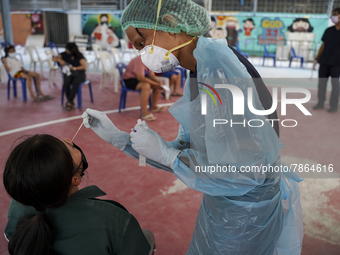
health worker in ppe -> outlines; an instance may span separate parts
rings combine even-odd
[[[203,193],[202,201],[197,217],[193,235],[187,254],[194,255],[222,254],[259,255],[293,255],[301,253],[303,228],[299,190],[296,182],[303,180],[292,172],[272,171],[240,171],[245,168],[266,166],[275,169],[283,166],[280,159],[280,151],[283,146],[280,142],[277,122],[271,122],[267,119],[278,119],[275,111],[270,112],[272,101],[270,94],[254,67],[234,49],[228,47],[226,39],[215,39],[202,37],[210,28],[210,17],[204,8],[189,0],[133,0],[123,12],[121,21],[129,39],[140,52],[144,64],[154,72],[166,72],[179,65],[191,71],[191,78],[186,80],[183,96],[168,109],[179,123],[178,138],[171,142],[166,142],[143,122],[139,121],[130,134],[117,129],[104,113],[89,109],[84,112],[85,126],[92,129],[100,137],[132,157],[146,156],[148,165],[171,172],[189,187]],[[215,119],[232,121],[234,124],[215,125]],[[261,111],[269,110],[267,115],[254,115],[254,109]],[[250,103],[242,99],[242,94]],[[88,116],[94,117],[90,123]],[[253,107],[251,112],[249,104]],[[233,99],[234,94],[238,96]]]

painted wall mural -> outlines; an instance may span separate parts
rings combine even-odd
[[[247,18],[249,19],[243,20],[243,26],[245,33],[244,31],[244,36],[251,36],[251,31],[255,29],[255,24],[253,19],[251,18]]]
[[[119,17],[113,14],[105,13],[99,14],[82,14],[82,26],[83,30],[82,33],[90,36],[95,39],[95,42],[101,45],[103,49],[110,47],[117,47],[120,45],[119,41],[122,37],[122,31]]]
[[[319,45],[322,36],[328,25],[329,18],[318,18],[312,15],[304,14],[300,16],[296,15],[287,18],[287,15],[278,13],[274,16],[269,13],[267,18],[265,13],[258,13],[258,16],[254,16],[250,13],[236,13],[232,16],[229,14],[223,15],[220,11],[217,15],[211,14],[212,23],[209,32],[205,35],[215,38],[226,38],[230,46],[234,46],[237,42],[240,50],[254,55],[262,55],[264,50],[263,45],[267,45],[268,51],[275,53],[278,47],[286,47],[285,51],[289,48],[288,52],[283,52],[284,58],[288,54],[292,46],[296,48],[296,54],[308,55],[306,51],[311,52],[312,47],[315,50]],[[311,55],[308,59],[313,57]]]
[[[284,40],[285,38],[284,34],[285,28],[285,26],[283,22],[279,18],[275,18],[274,20],[266,18],[263,18],[261,21],[262,34],[258,36],[259,40],[258,39],[258,43],[262,45],[265,44],[267,45],[272,44],[276,45],[277,41]]]

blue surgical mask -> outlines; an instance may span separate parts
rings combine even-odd
[[[13,53],[8,53],[8,56],[11,58],[16,58],[16,53],[11,52]]]

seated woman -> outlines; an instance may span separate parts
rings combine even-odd
[[[6,57],[2,58],[2,63],[4,64],[5,68],[12,78],[22,78],[26,79],[27,86],[29,91],[30,95],[34,102],[37,102],[49,100],[55,98],[52,96],[46,95],[45,96],[41,90],[41,79],[39,74],[38,73],[29,71],[23,68],[22,63],[16,58],[15,47],[12,45],[10,45],[4,48],[5,56]],[[36,82],[37,88],[37,97],[33,91],[32,84],[32,78],[34,78]]]
[[[74,99],[77,93],[80,84],[85,81],[86,77],[85,73],[86,69],[86,60],[83,55],[79,50],[76,44],[72,42],[70,42],[65,45],[66,51],[53,58],[53,61],[58,62],[62,66],[64,83],[63,84],[64,91],[67,98],[67,101],[65,107],[67,111],[71,111],[74,106]]]
[[[149,113],[147,108],[149,97],[151,92],[150,89],[152,89],[152,103],[151,112],[161,112],[165,110],[165,107],[160,107],[157,105],[160,94],[163,89],[161,86],[161,82],[156,77],[155,73],[148,69],[143,63],[140,55],[131,60],[127,66],[122,78],[124,79],[125,84],[128,89],[137,90],[141,90],[140,101],[142,112],[142,119],[148,121],[153,121],[157,119],[152,113]]]
[[[8,221],[5,231],[5,235],[9,240],[9,254],[33,254],[37,255],[54,254],[86,255],[101,254],[151,255],[154,250],[154,241],[152,231],[141,229],[136,219],[121,205],[114,201],[98,199],[95,197],[107,195],[96,186],[89,186],[80,190],[78,188],[88,164],[84,154],[80,148],[68,139],[62,140],[46,134],[29,137],[14,148],[6,162],[3,178],[4,186],[7,192],[12,198],[8,213]]]

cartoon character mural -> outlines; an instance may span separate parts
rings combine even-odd
[[[217,28],[213,29],[212,33],[212,37],[216,39],[219,39],[226,38],[226,29],[223,27],[215,27]]]
[[[238,33],[240,30],[240,26],[237,18],[231,16],[226,18],[225,23],[227,34],[226,38],[228,42],[228,45],[233,46],[235,46],[237,41],[238,41]]]
[[[297,18],[293,21],[292,25],[289,26],[288,29],[289,32],[312,32],[314,28],[311,25],[308,19],[306,18]]]
[[[304,57],[305,60],[309,60],[310,61],[314,60],[314,53],[311,49],[313,48],[313,43],[315,35],[315,34],[311,32],[315,29],[314,28],[309,21],[309,19],[305,18],[296,18],[288,28],[286,33],[287,39],[287,46],[293,48],[296,54],[300,56]]]
[[[119,47],[119,39],[122,35],[121,26],[119,21],[114,15],[108,14],[103,14],[95,15],[97,14],[89,16],[83,28],[83,34],[87,34],[94,38],[96,43],[102,46],[103,50],[110,47]]]
[[[244,35],[247,36],[251,36],[251,33],[254,28],[255,30],[255,24],[253,19],[251,18],[247,18],[249,19],[243,20],[243,27],[245,31]]]
[[[240,30],[240,26],[237,18],[232,16],[225,16],[217,15],[216,17],[217,21],[217,25],[213,30],[212,28],[211,34],[213,38],[226,38],[229,45],[234,47],[238,39],[238,33]]]
[[[258,43],[264,45],[262,44],[270,45],[268,44],[272,44],[276,45],[277,41],[281,41],[285,39],[284,33],[283,32],[285,28],[283,21],[282,21],[278,18],[271,20],[268,18],[264,18],[261,20],[262,34],[263,35],[259,35],[259,39]]]

